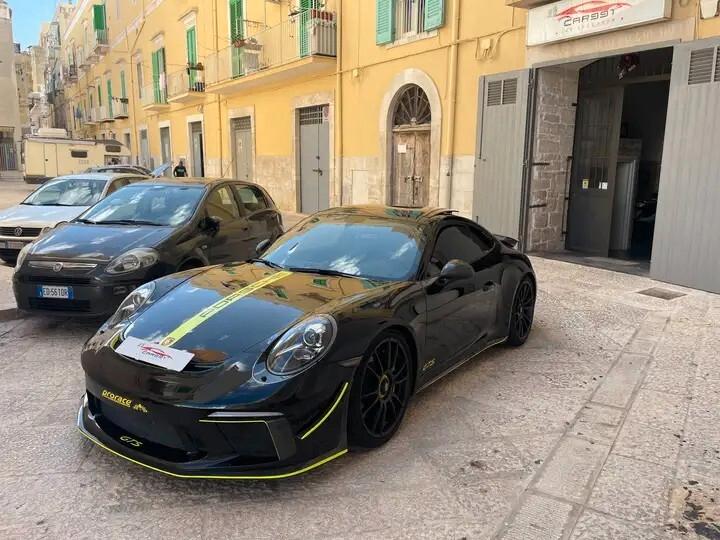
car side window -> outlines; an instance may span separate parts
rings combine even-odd
[[[207,198],[205,205],[206,212],[208,216],[214,216],[224,220],[233,220],[239,218],[239,211],[235,199],[229,186],[223,186],[214,190]]]
[[[247,215],[269,208],[269,205],[266,198],[260,190],[251,186],[237,185],[233,185],[241,205],[241,206]]]
[[[481,260],[487,251],[479,241],[480,237],[464,225],[451,225],[442,229],[439,234],[432,254],[428,266],[427,274],[429,278],[439,275],[442,269],[450,260],[459,259],[464,261],[472,265]]]

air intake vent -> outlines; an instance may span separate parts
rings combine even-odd
[[[713,80],[713,69],[716,50],[713,48],[706,48],[692,51],[690,57],[690,64],[688,80],[689,85],[708,83]]]
[[[517,102],[517,88],[518,82],[517,77],[513,79],[507,79],[503,81],[503,88],[502,103],[503,105],[514,104]]]
[[[719,46],[716,50],[715,65],[715,70],[714,81],[716,82],[720,82],[720,48]]]
[[[502,81],[493,81],[488,83],[487,106],[496,106],[502,104]]]

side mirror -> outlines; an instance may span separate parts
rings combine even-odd
[[[459,259],[452,259],[442,269],[438,279],[438,283],[444,286],[454,282],[470,280],[474,277],[474,270],[468,263]]]
[[[256,251],[257,255],[261,255],[262,254],[269,248],[271,244],[271,240],[269,239],[265,239],[258,243],[256,247]]]
[[[201,220],[200,225],[202,230],[212,234],[216,233],[219,231],[222,220],[218,217],[214,216],[208,216]]]

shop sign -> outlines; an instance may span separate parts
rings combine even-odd
[[[672,0],[561,0],[529,10],[526,42],[529,46],[545,44],[651,23],[671,17]]]

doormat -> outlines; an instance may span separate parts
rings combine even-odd
[[[651,297],[658,298],[664,300],[671,300],[682,297],[686,296],[686,293],[679,292],[664,288],[654,287],[642,291],[638,291],[637,295],[638,294],[645,295]]]

